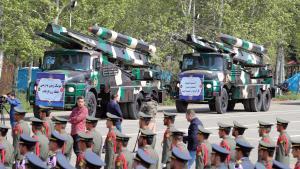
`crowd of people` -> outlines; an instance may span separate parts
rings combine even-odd
[[[178,130],[175,125],[176,113],[171,113],[163,112],[163,122],[166,127],[161,144],[163,148],[160,159],[155,147],[157,143],[155,127],[155,118],[157,111],[157,103],[149,97],[146,97],[145,103],[142,107],[139,113],[139,130],[133,153],[126,148],[131,137],[122,132],[122,113],[118,103],[118,95],[113,95],[111,102],[107,103],[106,124],[108,131],[105,140],[102,140],[102,135],[96,130],[97,126],[98,118],[88,116],[88,110],[82,97],[77,97],[77,104],[68,118],[64,118],[56,116],[51,116],[51,111],[49,108],[40,106],[38,115],[30,119],[31,128],[28,123],[24,121],[27,112],[19,104],[12,107],[13,118],[11,124],[13,143],[11,144],[7,138],[7,134],[10,127],[0,124],[0,168],[6,168],[27,169],[31,168],[44,169],[51,168],[60,169],[70,169],[74,168],[83,169],[96,169],[104,167],[106,169],[142,169],[144,168],[155,169],[161,168],[166,169],[191,169],[193,165],[198,169],[208,169],[212,168],[221,169],[258,169],[262,168],[270,169],[274,168],[285,169],[293,165],[295,169],[300,169],[300,140],[291,140],[286,131],[289,121],[283,119],[277,118],[277,129],[279,136],[275,144],[269,136],[273,124],[261,121],[258,121],[259,134],[260,138],[258,150],[258,159],[254,162],[250,162],[249,155],[254,147],[251,145],[243,135],[247,127],[236,121],[232,125],[218,122],[219,130],[218,134],[221,139],[220,144],[210,144],[209,137],[212,132],[205,128],[201,120],[196,117],[196,113],[192,110],[186,111],[186,119],[190,124],[188,128],[188,133]],[[290,151],[297,160],[297,164],[290,164]],[[72,166],[70,162],[72,156],[76,156],[76,165]],[[67,123],[71,123],[71,131],[67,133],[66,128]],[[101,157],[104,151],[105,156]]]

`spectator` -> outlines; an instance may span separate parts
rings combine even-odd
[[[10,105],[10,110],[9,114],[10,116],[10,120],[11,128],[13,128],[15,124],[16,123],[14,119],[14,115],[15,111],[14,112],[14,107],[16,107],[22,104],[21,103],[19,100],[18,98],[17,100],[15,93],[13,92],[11,92],[6,95],[3,96],[6,97],[8,102]]]
[[[121,124],[123,116],[122,117],[122,112],[118,103],[119,99],[119,96],[117,94],[113,94],[111,99],[113,99],[108,103],[107,108],[107,112],[108,112],[121,118],[122,119],[117,120],[116,124],[116,128],[121,132],[122,132]]]
[[[71,124],[71,135],[74,141],[73,148],[74,151],[76,155],[79,153],[78,145],[77,143],[78,133],[81,132],[85,132],[86,126],[86,118],[88,115],[88,110],[86,106],[85,105],[84,98],[81,96],[80,95],[77,99],[77,106],[73,109],[71,114],[69,118],[69,120]]]
[[[191,158],[188,162],[188,168],[190,169],[192,166],[196,158],[196,152],[198,144],[197,137],[198,129],[198,125],[199,125],[203,126],[202,122],[196,117],[196,114],[194,110],[188,110],[186,113],[186,118],[189,123],[190,121],[190,124],[188,130],[188,136],[185,136],[183,141],[188,143],[188,150],[190,154]]]

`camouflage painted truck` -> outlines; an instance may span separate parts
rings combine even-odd
[[[236,103],[242,103],[246,111],[254,112],[263,111],[268,111],[270,106],[271,98],[274,97],[275,91],[273,87],[273,80],[271,70],[266,62],[267,57],[265,48],[259,45],[237,38],[222,33],[218,38],[220,42],[213,42],[194,35],[188,35],[186,39],[178,39],[182,42],[193,48],[194,52],[183,55],[183,59],[180,63],[181,71],[179,75],[178,90],[178,96],[176,100],[176,108],[178,112],[186,112],[189,103],[204,104],[208,104],[211,111],[215,111],[218,113],[224,113],[228,111],[234,110]]]
[[[159,66],[155,65],[150,62],[150,58],[155,54],[156,47],[144,42],[128,36],[123,35],[108,29],[101,27],[93,26],[88,29],[94,36],[85,35],[81,33],[67,29],[61,26],[53,24],[49,24],[44,32],[37,34],[40,36],[60,46],[59,48],[45,52],[42,67],[43,73],[54,74],[63,74],[65,77],[65,82],[63,86],[64,94],[64,107],[59,107],[51,106],[54,110],[59,109],[69,110],[76,105],[76,100],[78,96],[84,96],[91,116],[103,117],[106,104],[109,100],[112,94],[118,94],[120,98],[120,105],[124,118],[136,119],[144,98],[148,93],[156,97],[158,102],[162,102],[166,94],[166,88],[171,79],[169,72],[161,70]],[[36,81],[32,81],[28,93],[30,103],[34,108],[34,112],[38,111],[36,103],[36,94],[39,89]]]

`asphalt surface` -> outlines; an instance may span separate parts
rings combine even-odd
[[[287,130],[292,138],[300,138],[300,101],[285,101],[283,102],[272,102],[270,110],[267,112],[244,112],[243,105],[241,104],[236,105],[235,111],[229,112],[225,114],[217,114],[214,112],[210,112],[207,105],[190,105],[189,108],[196,110],[197,116],[203,123],[205,127],[213,132],[209,139],[210,143],[218,143],[222,140],[218,137],[217,122],[223,122],[232,124],[232,121],[235,120],[249,127],[249,129],[245,131],[244,137],[256,148],[251,151],[250,159],[254,162],[257,160],[257,149],[259,137],[258,136],[258,120],[276,123],[276,116],[290,121],[290,123]],[[161,111],[174,112],[176,111],[175,106],[159,106],[159,112],[156,117],[157,139],[156,146],[156,150],[161,157],[162,148],[161,143],[163,138],[163,134],[165,130],[165,126],[163,126],[163,116]],[[122,132],[132,137],[131,138],[128,146],[129,150],[132,150],[136,141],[138,130],[138,120],[124,120],[122,124]],[[178,114],[175,121],[175,125],[178,129],[186,132],[189,125],[185,117],[185,114]],[[105,124],[105,120],[100,120],[97,126],[97,130],[102,134],[104,140],[108,130],[107,129]],[[70,112],[52,112],[52,116],[56,115],[68,118]],[[278,132],[276,131],[276,127],[273,127],[270,135],[276,143]],[[71,164],[75,164],[76,158],[74,153],[71,160]],[[291,167],[295,165],[296,160],[291,156]],[[8,126],[9,124],[9,117],[5,114],[5,121]],[[12,143],[11,129],[8,134],[8,138]],[[28,120],[32,115],[30,112],[26,117]],[[70,124],[67,124],[67,131],[70,131]],[[104,154],[102,154],[102,159],[104,159]]]

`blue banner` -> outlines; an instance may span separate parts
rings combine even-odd
[[[200,74],[180,74],[179,76],[180,80],[179,99],[189,101],[199,101],[204,100],[204,87],[203,83],[204,79],[204,75]]]

